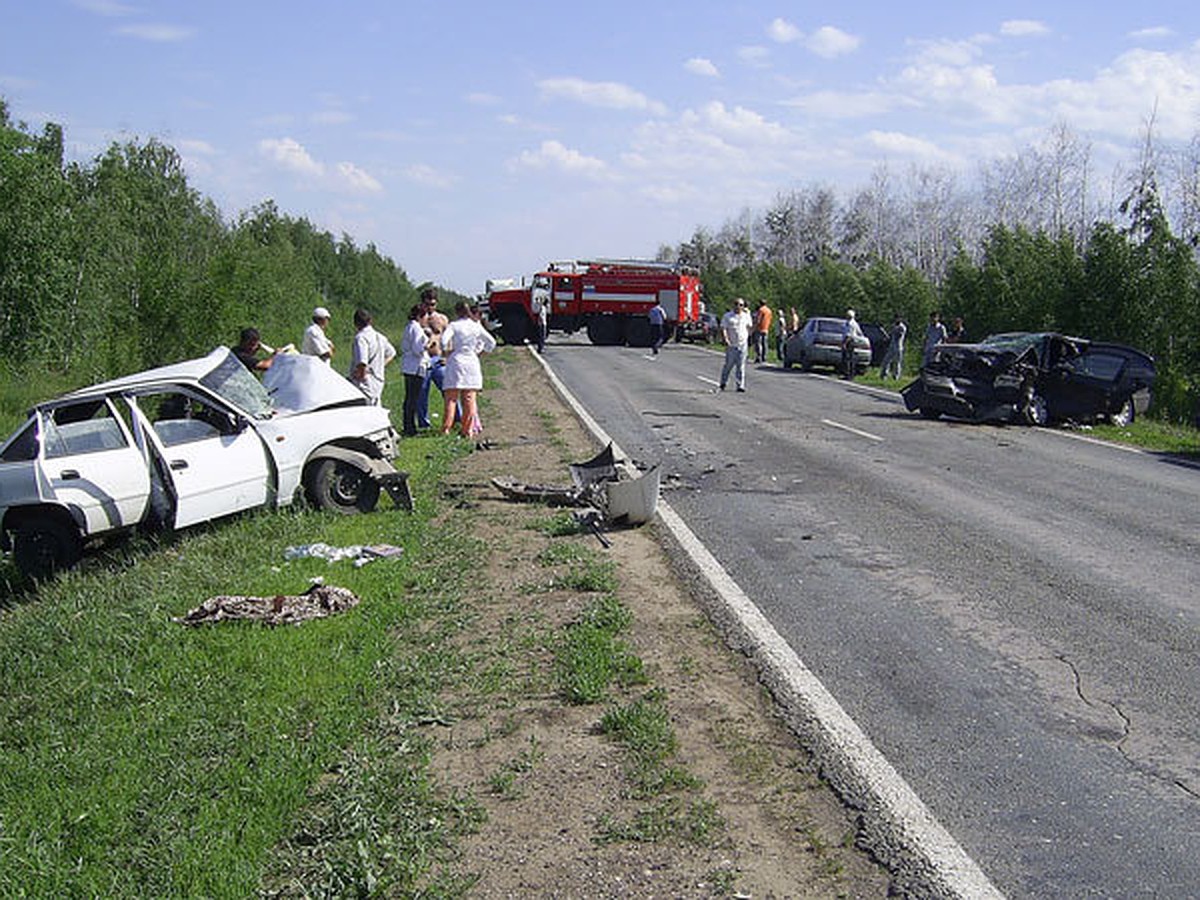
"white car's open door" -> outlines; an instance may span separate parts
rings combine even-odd
[[[272,475],[266,452],[256,431],[229,411],[214,405],[206,399],[177,387],[165,391],[140,394],[134,399],[144,429],[150,433],[167,471],[174,497],[174,527],[179,528],[264,505],[272,495]]]

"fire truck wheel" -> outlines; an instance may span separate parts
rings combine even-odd
[[[649,347],[652,341],[649,321],[639,318],[629,318],[626,323],[626,341],[630,347]]]
[[[596,345],[615,345],[621,342],[621,333],[616,319],[612,316],[600,316],[589,320],[587,324],[587,332],[590,342]]]

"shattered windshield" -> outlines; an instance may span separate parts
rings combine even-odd
[[[1045,335],[1038,333],[1006,333],[987,336],[979,344],[1000,350],[1009,351],[1019,355],[1030,347],[1038,344]]]
[[[270,397],[257,379],[231,352],[217,367],[200,379],[202,384],[238,408],[258,419],[267,419],[275,413]]]

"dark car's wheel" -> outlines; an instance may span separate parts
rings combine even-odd
[[[13,534],[13,555],[16,566],[27,577],[34,579],[44,579],[59,571],[70,568],[82,558],[82,544],[77,529],[54,517],[40,515],[33,516],[18,524]]]
[[[1111,424],[1120,427],[1126,427],[1130,425],[1134,422],[1136,415],[1134,403],[1131,397],[1127,397],[1118,409],[1109,415],[1109,420]]]
[[[1049,422],[1049,412],[1044,398],[1035,390],[1029,396],[1023,414],[1026,423],[1030,425],[1043,426]]]
[[[306,477],[306,488],[310,499],[319,509],[346,514],[369,512],[377,505],[380,489],[379,484],[368,475],[350,463],[335,459],[322,459],[310,469]]]
[[[918,411],[920,415],[924,418],[932,420],[940,418],[940,412],[935,409],[925,407],[921,407]]]

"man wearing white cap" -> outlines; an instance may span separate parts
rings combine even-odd
[[[334,352],[334,346],[332,342],[327,336],[326,331],[330,318],[330,313],[326,308],[319,306],[312,311],[312,324],[307,327],[304,333],[301,345],[301,353],[316,356],[329,365]]]

